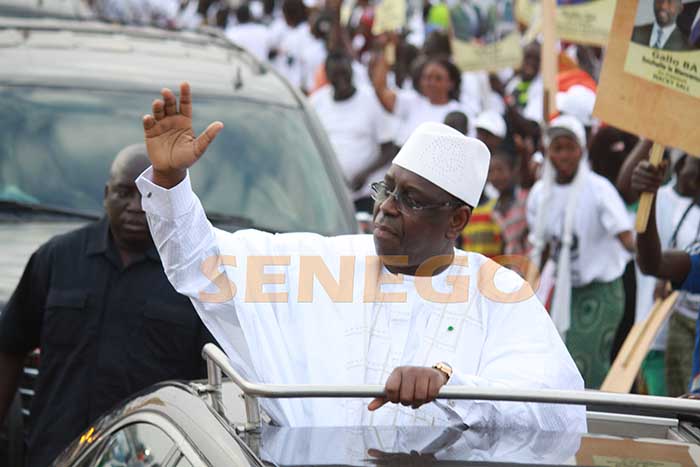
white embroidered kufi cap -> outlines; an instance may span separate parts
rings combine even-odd
[[[490,153],[486,145],[476,138],[467,137],[458,131],[444,124],[430,122],[421,124],[410,136],[394,159],[393,163],[422,177],[473,207],[477,206],[487,179],[490,160]]]

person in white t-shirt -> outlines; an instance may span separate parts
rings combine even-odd
[[[253,22],[249,6],[247,4],[243,4],[236,9],[236,16],[237,24],[232,24],[227,27],[225,31],[226,36],[234,43],[240,46],[248,51],[261,61],[266,61],[268,56],[268,50],[269,32],[267,27],[261,24]]]
[[[344,175],[353,191],[353,197],[358,211],[372,212],[373,202],[370,196],[369,184],[382,178],[393,156],[391,141],[393,136],[389,116],[385,113],[372,90],[365,86],[356,87],[353,78],[353,58],[343,52],[333,52],[328,55],[325,65],[325,72],[330,84],[321,88],[310,97],[310,101],[329,137]],[[371,177],[376,171],[382,171],[381,176]]]
[[[590,170],[585,154],[585,128],[575,117],[564,115],[553,120],[547,134],[547,157],[542,179],[535,184],[528,198],[527,215],[533,249],[533,261],[539,266],[549,263],[543,271],[543,277],[553,268],[556,279],[550,307],[550,312],[555,325],[563,336],[588,388],[599,388],[610,366],[610,355],[614,335],[624,311],[624,291],[621,278],[634,246],[630,219],[620,195],[608,180]]]
[[[323,47],[311,32],[307,17],[307,9],[302,0],[285,0],[282,7],[286,25],[283,31],[275,33],[273,40],[274,47],[272,51],[274,56],[273,64],[278,71],[288,80],[290,84],[304,91],[308,91],[317,63],[310,63],[310,55],[314,58],[319,54],[309,54]]]
[[[423,64],[419,74],[418,92],[412,91],[395,91],[387,86],[387,76],[389,67],[382,53],[372,61],[370,72],[373,86],[381,104],[387,111],[397,116],[399,121],[395,142],[398,146],[402,146],[411,134],[420,124],[428,122],[443,122],[448,113],[455,111],[464,111],[459,101],[461,77],[458,68],[447,58],[430,58]]]

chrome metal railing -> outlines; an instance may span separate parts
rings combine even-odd
[[[462,386],[445,386],[439,391],[438,399],[469,400],[489,400],[579,405],[594,407],[596,412],[633,413],[671,418],[700,417],[700,401],[696,400],[592,391],[542,390],[483,388],[474,388]],[[234,369],[225,353],[215,345],[210,343],[205,345],[202,351],[203,358],[207,361],[208,383],[214,393],[213,400],[217,411],[221,409],[221,395],[222,373],[229,377],[241,390],[244,395],[247,421],[246,430],[257,430],[260,425],[260,413],[257,397],[274,398],[376,398],[384,395],[384,387],[379,385],[340,386],[336,385],[286,384],[261,384],[247,381]]]

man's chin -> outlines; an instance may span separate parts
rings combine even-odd
[[[401,246],[399,242],[393,239],[389,238],[385,238],[377,234],[376,230],[373,234],[374,243],[377,255],[382,256],[395,256],[402,255]]]
[[[128,230],[124,229],[121,233],[120,238],[121,241],[126,244],[133,245],[145,246],[151,243],[151,238],[149,230],[147,228],[143,230],[138,229]]]

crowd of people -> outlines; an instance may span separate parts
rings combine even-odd
[[[383,179],[394,157],[415,129],[425,122],[440,122],[484,142],[491,154],[488,183],[456,245],[495,258],[505,255],[528,256],[540,272],[537,293],[553,318],[589,388],[599,388],[633,323],[645,318],[656,298],[668,296],[669,284],[642,273],[636,264],[633,225],[639,193],[631,188],[632,172],[648,154],[651,143],[594,119],[593,112],[603,49],[560,43],[555,112],[545,117],[543,109],[544,85],[540,70],[542,47],[538,40],[524,44],[521,67],[494,72],[458,70],[449,39],[449,22],[440,21],[443,9],[455,7],[448,2],[423,2],[420,9],[409,6],[407,27],[393,33],[373,33],[375,5],[359,0],[350,9],[336,1],[284,0],[281,4],[247,2],[232,10],[216,2],[198,2],[216,22],[230,38],[275,68],[309,98],[333,146],[355,202],[361,227],[370,232],[373,207],[371,184]],[[678,396],[686,392],[690,378],[699,298],[685,291],[647,358],[636,390],[652,394]],[[691,249],[698,235],[699,209],[694,202],[700,175],[693,156],[669,149],[671,181],[659,191],[660,236],[663,247]],[[488,21],[476,4],[462,5],[478,33],[481,22]],[[549,134],[542,134],[543,123],[558,114]]]
[[[425,258],[451,251],[454,246],[492,258],[523,256],[537,269],[536,293],[539,300],[528,301],[529,310],[505,307],[513,322],[497,321],[504,343],[516,333],[532,336],[532,343],[521,339],[506,359],[510,368],[495,357],[494,343],[478,333],[463,354],[483,352],[491,366],[479,373],[462,360],[454,368],[404,369],[381,373],[369,360],[386,356],[372,346],[365,348],[366,363],[346,361],[348,370],[366,383],[387,383],[387,397],[371,403],[373,412],[389,401],[419,407],[447,382],[497,388],[503,374],[530,387],[578,388],[577,367],[586,388],[600,388],[631,326],[647,316],[655,299],[667,297],[671,288],[683,289],[670,320],[646,357],[635,391],[648,394],[678,396],[700,387],[694,376],[700,369],[695,342],[700,304],[700,206],[700,156],[668,148],[665,163],[655,168],[646,161],[652,143],[593,118],[602,49],[560,43],[555,111],[544,115],[544,82],[540,71],[542,48],[538,40],[524,44],[522,65],[496,72],[462,71],[455,65],[441,1],[410,10],[406,29],[373,34],[374,4],[361,0],[348,9],[338,0],[249,1],[233,7],[221,0],[93,0],[95,11],[108,21],[186,29],[206,24],[221,28],[231,40],[271,66],[308,97],[334,149],[365,234],[374,230],[376,250],[390,247],[399,230]],[[206,142],[194,157],[172,166],[159,128],[176,112],[174,93],[167,91],[144,122],[148,147],[129,147],[116,158],[106,193],[107,218],[100,224],[52,241],[34,255],[0,322],[0,364],[5,371],[18,375],[22,354],[40,345],[61,356],[61,340],[70,339],[72,328],[64,323],[52,334],[40,330],[44,311],[94,307],[97,317],[109,315],[104,297],[122,290],[105,282],[97,299],[83,290],[51,294],[67,254],[85,255],[84,273],[93,280],[109,276],[120,287],[129,287],[127,276],[146,277],[161,284],[165,298],[183,309],[179,316],[148,312],[155,322],[170,322],[172,342],[151,342],[151,354],[173,360],[172,346],[196,357],[201,343],[217,339],[230,356],[245,354],[225,339],[224,309],[198,300],[191,282],[200,273],[194,256],[205,243],[212,249],[281,250],[311,246],[326,256],[346,247],[329,239],[240,234],[229,237],[210,230],[185,173],[222,128],[215,123],[205,131]],[[279,329],[278,308],[251,315],[249,332],[272,349],[253,371],[270,371],[261,379],[300,381],[289,373],[299,364],[286,353],[273,353],[280,342],[309,352],[304,381],[318,382],[331,366],[320,358],[324,343],[333,349],[337,324],[327,321],[328,335],[315,342],[293,340],[293,333]],[[76,374],[110,397],[96,398],[85,413],[73,414],[84,425],[107,406],[159,377],[192,378],[202,370],[184,356],[168,375],[156,373],[120,388],[112,387],[108,376],[138,359],[139,349],[132,356],[115,356],[103,378]],[[325,408],[272,402],[266,409],[289,424],[314,423],[314,413]],[[635,237],[633,222],[641,192],[656,192],[656,203],[647,232]],[[397,387],[408,378],[433,382],[433,392],[417,399],[401,397]],[[484,408],[478,405],[425,413],[429,420],[442,420],[445,415],[473,421]],[[71,437],[38,429],[30,445],[65,444]],[[435,208],[455,209],[449,218],[431,223],[415,213]],[[286,323],[303,337],[321,325],[311,320]],[[420,353],[419,325],[412,320],[404,338]],[[464,167],[451,156],[458,149],[476,153],[474,166]],[[147,225],[139,205],[142,196],[159,253],[143,237]],[[188,87],[182,86],[180,114],[192,117]],[[563,425],[580,422],[578,414],[562,411],[553,419]],[[364,255],[373,249],[366,237],[346,248]],[[402,214],[422,221],[400,227],[386,220]],[[419,161],[422,151],[440,163],[457,165],[431,168]],[[61,397],[57,390],[36,394],[40,404]],[[494,405],[499,416],[518,417],[509,406]],[[11,386],[0,386],[0,411],[7,402]],[[37,414],[47,420],[58,415],[39,404]],[[387,267],[390,272],[416,276],[416,269]],[[385,361],[402,364],[402,354],[388,353]],[[172,287],[157,267],[160,253]],[[537,374],[525,376],[515,369],[517,362]],[[572,360],[560,349],[554,330],[558,331]],[[476,9],[466,16],[478,24],[483,19]],[[140,176],[137,189],[134,179],[147,167],[146,154],[154,165]],[[382,335],[374,320],[368,339]],[[550,355],[535,344],[544,339],[552,349]],[[172,235],[173,230],[195,229],[193,235]],[[552,318],[541,322],[540,302]],[[488,173],[478,174],[489,153]],[[196,311],[214,337],[196,322]],[[377,315],[398,313],[387,305]],[[183,297],[174,291],[191,296],[194,308]],[[486,309],[498,307],[480,297]],[[150,324],[139,329],[153,335]],[[196,323],[187,333],[181,326]],[[108,262],[93,263],[95,255]],[[37,457],[36,466],[50,457]]]

